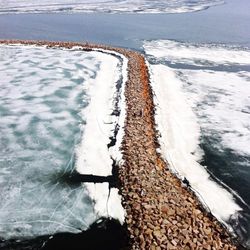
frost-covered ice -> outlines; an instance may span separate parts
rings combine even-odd
[[[112,163],[108,156],[112,154],[105,149],[108,138],[114,128],[109,122],[115,122],[108,117],[112,109],[112,102],[115,92],[116,81],[121,77],[122,61],[113,56],[98,52],[85,52],[76,50],[49,49],[33,46],[14,46],[0,45],[0,93],[1,97],[0,102],[0,191],[0,235],[5,239],[25,237],[32,237],[60,232],[69,232],[76,233],[86,229],[92,223],[101,216],[109,216],[119,219],[122,223],[124,215],[117,189],[110,190],[107,183],[95,185],[91,183],[92,189],[85,185],[74,181],[71,177],[75,170],[76,163],[78,169],[84,169],[83,165],[75,161],[76,147],[83,149],[82,144],[82,134],[86,140],[85,146],[89,146],[88,153],[83,161],[89,174],[105,175],[110,174]],[[104,112],[102,113],[100,104],[101,104]],[[99,91],[103,90],[103,96]],[[87,137],[86,133],[91,133]]]
[[[136,13],[181,13],[199,11],[207,8],[212,6],[224,3],[224,1],[220,0],[167,0],[159,0],[155,1],[149,0],[139,0],[135,1],[131,0],[67,0],[52,0],[54,1],[46,0],[41,1],[35,0],[9,0],[5,1],[0,1],[0,14],[9,13],[32,13],[55,12],[96,12],[119,13],[130,13],[128,12]]]
[[[222,71],[217,72],[209,70],[199,70],[195,71],[189,70],[182,70],[181,73],[177,71],[177,77],[184,82],[192,82],[192,86],[184,87],[184,91],[186,92],[186,97],[189,103],[202,120],[201,128],[203,128],[203,132],[209,136],[209,134],[216,134],[220,139],[220,148],[218,144],[218,150],[223,150],[223,148],[229,148],[237,153],[241,155],[250,156],[250,146],[249,148],[250,137],[250,72],[243,71],[239,72],[228,72]],[[198,103],[203,106],[200,110]],[[202,105],[205,101],[207,105]],[[211,127],[212,123],[215,127]]]
[[[161,58],[167,61],[174,63],[178,63],[197,66],[209,66],[224,65],[224,66],[233,64],[234,65],[238,64],[241,65],[250,65],[250,51],[247,49],[238,48],[235,46],[222,45],[210,44],[192,44],[181,42],[174,41],[170,40],[158,40],[156,41],[149,41],[144,44],[144,48],[149,56],[151,55],[159,59]]]
[[[155,101],[158,105],[156,115],[157,126],[161,134],[160,141],[162,153],[173,169],[181,177],[186,178],[199,197],[217,218],[225,223],[229,222],[233,219],[234,223],[242,223],[236,220],[237,216],[243,217],[240,211],[244,210],[245,215],[249,213],[250,198],[247,194],[250,186],[246,176],[250,176],[249,166],[250,154],[249,146],[250,136],[250,53],[249,49],[224,45],[206,44],[195,44],[166,40],[144,42],[144,48],[151,63],[150,67],[152,74],[152,84],[155,94]],[[248,223],[240,225],[230,224],[233,228],[240,227],[246,240],[250,228]],[[211,177],[211,173],[217,178],[217,183]],[[239,205],[244,203],[244,208]],[[207,163],[207,166],[202,166]]]

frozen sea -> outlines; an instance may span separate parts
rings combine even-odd
[[[157,93],[165,93],[169,102],[157,96],[163,110],[158,110],[157,120],[163,136],[166,131],[171,131],[171,137],[165,137],[166,141],[161,144],[163,153],[166,159],[172,163],[172,168],[181,178],[186,177],[197,194],[215,216],[231,228],[238,236],[244,246],[250,247],[250,154],[249,150],[250,128],[250,61],[250,4],[249,0],[204,1],[186,1],[176,0],[168,4],[164,1],[157,2],[142,0],[136,5],[129,1],[112,1],[112,5],[105,1],[74,1],[69,4],[65,1],[56,1],[52,4],[36,4],[36,1],[12,1],[0,6],[0,39],[30,39],[76,41],[88,41],[135,49],[144,52],[150,64],[153,78],[158,84],[152,85]],[[184,159],[188,160],[191,168],[179,164]],[[208,187],[214,188],[212,193],[208,191]],[[168,125],[160,127],[161,122]],[[195,176],[194,172],[201,173]],[[183,137],[177,137],[182,133]]]
[[[0,72],[1,76],[0,105],[1,124],[0,147],[0,186],[1,190],[0,199],[0,228],[1,240],[21,240],[67,232],[72,233],[80,233],[102,217],[113,218],[123,223],[124,214],[117,188],[109,186],[108,182],[96,183],[89,181],[85,184],[79,180],[79,175],[111,176],[113,161],[119,161],[120,157],[115,144],[107,147],[114,135],[114,129],[120,125],[121,120],[120,116],[112,115],[113,111],[120,112],[121,78],[122,62],[121,58],[101,52],[83,52],[77,48],[69,50],[57,48],[51,49],[33,46],[16,45],[0,45]],[[117,143],[120,131],[118,127],[116,138]]]

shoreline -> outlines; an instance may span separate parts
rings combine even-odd
[[[120,191],[123,198],[123,205],[126,211],[126,225],[129,233],[131,249],[236,249],[231,237],[224,227],[210,214],[206,211],[190,189],[173,174],[157,151],[159,147],[154,115],[155,109],[150,81],[149,71],[144,56],[137,52],[121,48],[115,48],[108,46],[85,43],[61,42],[33,41],[11,40],[1,40],[0,44],[13,44],[34,45],[52,47],[71,48],[77,46],[86,51],[99,50],[107,50],[112,56],[112,51],[122,54],[128,59],[128,79],[125,87],[126,113],[124,132],[125,134],[122,142],[123,164],[119,166],[118,175],[121,187]]]

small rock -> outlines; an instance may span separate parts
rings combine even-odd
[[[175,213],[175,210],[170,208],[169,210],[168,208],[167,214],[170,216],[175,215],[176,211]]]
[[[160,232],[162,231],[156,230],[158,231],[154,231],[153,234],[156,238],[161,238],[162,233]]]
[[[206,235],[210,235],[212,231],[211,232],[211,228],[207,228],[202,231],[204,231]]]
[[[134,231],[135,235],[138,236],[140,232],[138,228],[137,227]]]
[[[168,207],[166,206],[162,206],[161,209],[162,212],[164,213],[168,213]]]
[[[173,239],[171,242],[174,246],[178,246],[176,245],[178,244],[176,240]]]

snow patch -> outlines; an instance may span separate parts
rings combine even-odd
[[[119,69],[119,59],[111,55],[93,51],[107,63],[102,63],[100,70],[95,79],[89,81],[90,88],[88,92],[91,98],[89,106],[84,110],[82,115],[87,119],[81,144],[77,150],[77,156],[76,169],[81,174],[88,174],[100,176],[108,176],[112,174],[113,159],[117,164],[121,164],[122,155],[119,148],[124,134],[123,129],[125,118],[124,86],[126,81],[127,69],[127,60],[122,56],[122,72]],[[96,212],[101,216],[111,216],[123,223],[125,218],[124,210],[121,205],[121,198],[118,194],[118,189],[113,188],[109,191],[105,186],[105,184],[95,184],[95,185],[87,183],[88,184],[84,184],[88,189],[90,194],[96,202],[95,207]],[[114,98],[117,93],[117,90],[115,84],[120,78],[122,73],[123,80],[120,93],[119,93],[119,104],[120,115],[118,116],[111,115],[114,108]],[[120,127],[116,139],[116,144],[112,147],[108,148],[110,137],[114,137],[114,130],[116,125]],[[102,52],[111,53],[103,50],[97,50]],[[121,58],[121,54],[115,54]],[[107,207],[112,208],[113,209],[107,209]]]

